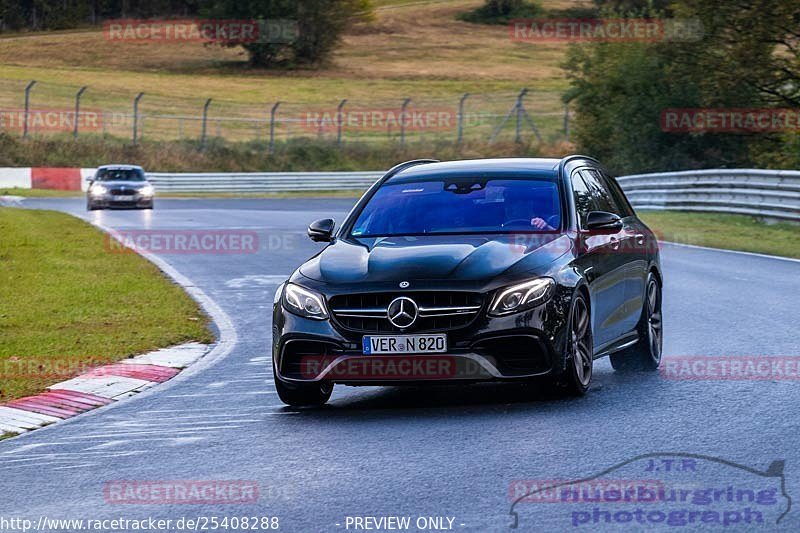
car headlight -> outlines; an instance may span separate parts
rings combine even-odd
[[[500,316],[510,314],[527,310],[546,302],[552,295],[555,284],[554,279],[544,277],[498,290],[493,300],[489,310],[489,315],[494,316]]]
[[[99,196],[107,193],[108,191],[106,187],[102,185],[96,185],[91,188],[91,194],[95,196]]]
[[[291,312],[307,318],[322,320],[328,318],[328,313],[322,295],[300,286],[292,283],[286,283],[284,290],[284,303],[286,308]]]
[[[152,185],[146,185],[140,189],[139,193],[144,196],[152,196],[154,193],[154,189]]]

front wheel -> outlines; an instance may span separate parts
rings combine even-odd
[[[568,393],[575,396],[584,396],[588,390],[591,382],[593,370],[593,342],[589,307],[586,298],[581,294],[576,294],[569,319],[568,335],[566,348],[567,352],[567,368],[562,384]]]
[[[333,390],[333,383],[329,381],[306,383],[297,383],[284,381],[279,378],[273,364],[273,370],[274,382],[279,398],[287,405],[294,407],[304,407],[323,406],[329,399]]]
[[[640,321],[637,327],[638,340],[633,346],[610,355],[611,364],[614,369],[619,371],[634,370],[644,370],[655,371],[661,363],[663,340],[662,305],[662,294],[661,287],[655,275],[651,272],[647,279],[645,295]]]

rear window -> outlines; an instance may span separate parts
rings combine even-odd
[[[500,179],[482,178],[433,178],[428,180],[384,185],[372,197],[358,216],[349,234],[354,237],[372,237],[480,233],[556,232],[561,226],[561,212],[558,185],[555,179],[539,178]]]

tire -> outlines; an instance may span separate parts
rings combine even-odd
[[[591,317],[589,305],[584,295],[576,292],[569,317],[566,347],[567,367],[560,385],[569,396],[582,396],[586,394],[591,383],[593,368],[593,342],[591,324]]]
[[[637,327],[638,341],[632,346],[610,355],[610,360],[613,368],[618,371],[640,370],[653,371],[657,370],[661,362],[663,343],[662,298],[661,284],[651,271],[648,275],[641,317]]]
[[[286,405],[294,407],[312,407],[324,405],[329,399],[333,390],[333,382],[294,383],[281,380],[278,376],[273,363],[273,369],[274,383],[279,397]]]
[[[94,206],[92,203],[88,202],[87,203],[87,211],[91,211],[98,210],[99,208]]]

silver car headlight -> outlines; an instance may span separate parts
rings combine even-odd
[[[139,188],[139,193],[144,196],[152,196],[154,193],[154,189],[152,185],[145,185],[145,186],[140,189]]]
[[[105,194],[109,191],[108,190],[105,186],[101,185],[94,185],[91,189],[90,193],[94,196],[100,196]]]
[[[489,309],[489,316],[501,316],[519,312],[530,309],[548,301],[552,295],[555,284],[554,279],[543,277],[526,282],[501,289],[497,291]]]
[[[284,306],[292,313],[308,318],[323,320],[329,317],[322,295],[293,283],[286,283],[284,290]]]

